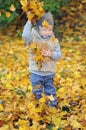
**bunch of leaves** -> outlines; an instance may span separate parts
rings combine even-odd
[[[12,23],[15,22],[16,19],[19,15],[18,10],[20,7],[20,5],[18,1],[16,0],[12,1],[14,0],[10,0],[6,1],[0,0],[0,28],[5,28]]]
[[[50,57],[46,57],[42,55],[42,50],[46,50],[49,49],[48,45],[45,43],[38,43],[32,42],[30,45],[29,49],[31,50],[34,56],[33,55],[33,59],[37,62],[38,68],[40,70],[42,66],[43,62],[45,62],[50,61]]]
[[[38,0],[20,0],[20,2],[22,6],[23,11],[25,12],[29,20],[34,21],[35,22],[41,18],[44,13],[43,4],[43,2],[41,2]]]

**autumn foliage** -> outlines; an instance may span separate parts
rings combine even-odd
[[[25,12],[29,20],[33,20],[33,18],[35,22],[36,21],[40,19],[44,13],[43,4],[43,3],[37,0],[20,0],[20,2],[22,6],[23,11]]]
[[[57,110],[56,108],[49,107],[45,104],[46,100],[46,95],[43,94],[41,99],[37,101],[32,94],[32,89],[31,84],[29,80],[28,63],[28,49],[23,45],[25,44],[22,38],[18,38],[17,35],[9,33],[9,29],[4,35],[0,30],[0,130],[85,130],[86,128],[86,70],[86,33],[86,17],[85,19],[86,14],[84,5],[86,4],[86,0],[82,0],[82,2],[77,2],[78,6],[76,10],[76,5],[75,0],[72,4],[71,2],[71,6],[70,13],[66,8],[62,8],[66,13],[67,15],[62,18],[60,22],[60,30],[64,38],[60,40],[61,49],[63,54],[62,59],[58,62],[57,63],[57,69],[56,74],[54,80],[54,84],[56,87],[56,92],[58,99],[58,106]],[[53,100],[53,98],[51,95],[48,99]],[[32,47],[33,49],[33,44]]]

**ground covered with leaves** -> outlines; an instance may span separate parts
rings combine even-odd
[[[76,3],[72,3],[72,7],[70,11],[68,17],[67,15],[63,17],[62,21],[60,21],[60,30],[63,35],[63,37],[60,41],[61,49],[63,54],[61,59],[57,63],[57,69],[56,74],[54,80],[54,84],[56,87],[56,91],[58,99],[58,108],[49,107],[45,104],[46,100],[45,94],[39,101],[35,100],[35,99],[31,92],[32,89],[31,84],[29,80],[28,63],[28,49],[25,47],[24,42],[20,36],[20,38],[18,37],[20,33],[21,32],[17,32],[17,36],[13,35],[6,30],[4,34],[0,32],[0,130],[85,130],[86,128],[86,70],[86,23],[86,15],[84,5],[84,3],[79,5],[76,10]],[[68,10],[64,8],[63,9],[66,13],[70,10]],[[51,95],[50,99],[53,100],[53,98]],[[85,2],[84,0],[82,1]]]
[[[0,39],[0,130],[17,130],[15,129],[24,130],[73,130],[78,130],[79,128],[85,130],[86,126],[86,85],[86,78],[85,80],[86,75],[85,71],[86,59],[85,55],[86,53],[86,41],[85,37],[82,37],[81,40],[77,41],[73,40],[62,40],[60,44],[61,44],[61,49],[63,53],[62,59],[58,62],[57,63],[57,70],[56,75],[54,79],[54,83],[57,89],[58,104],[58,108],[48,108],[45,104],[45,99],[46,101],[45,95],[38,101],[37,102],[31,93],[31,85],[29,80],[28,63],[28,51],[25,47],[22,38],[16,38],[12,39],[12,37],[0,34],[1,38]],[[53,100],[52,98],[51,96],[51,100]]]

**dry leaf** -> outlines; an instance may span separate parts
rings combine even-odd
[[[10,9],[10,10],[14,12],[16,9],[13,4],[11,4]]]

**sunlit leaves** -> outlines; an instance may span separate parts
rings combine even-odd
[[[34,22],[35,21],[41,18],[44,12],[44,10],[42,6],[43,6],[43,3],[41,2],[38,1],[40,0],[37,0],[33,1],[35,0],[29,1],[31,0],[27,1],[29,0],[20,0],[20,2],[22,6],[23,11],[25,12],[28,18],[28,19],[33,21],[34,18]]]
[[[0,99],[0,124],[1,130],[4,129],[8,130],[10,128],[9,127],[14,130],[16,129],[14,128],[19,128],[19,130],[38,129],[40,130],[42,128],[46,129],[48,128],[47,124],[53,124],[55,125],[51,125],[53,130],[61,128],[64,129],[74,129],[85,128],[85,124],[86,116],[84,113],[86,113],[86,106],[85,99],[86,91],[85,84],[86,86],[85,73],[85,62],[83,56],[84,54],[83,49],[84,51],[85,42],[83,38],[81,42],[77,43],[79,42],[69,43],[63,42],[60,44],[64,46],[64,48],[62,48],[63,55],[62,59],[58,62],[57,63],[57,71],[54,80],[55,85],[57,89],[56,93],[58,98],[58,109],[49,107],[49,109],[46,104],[46,100],[53,101],[54,101],[54,97],[52,95],[48,96],[47,96],[43,94],[39,101],[35,99],[33,95],[32,94],[32,88],[31,84],[29,80],[28,71],[28,52],[24,45],[23,41],[19,39],[17,39],[14,41],[7,42],[9,41],[8,37],[2,35],[3,39],[7,39],[4,44],[0,44],[0,56],[1,54],[0,61],[0,94],[1,92]],[[35,43],[30,46],[32,50],[36,49],[37,45]],[[9,121],[10,119],[10,122],[6,125],[5,125],[7,121]],[[44,44],[44,49],[47,48]],[[36,86],[35,89],[36,89],[40,86]],[[41,49],[41,46],[38,47]],[[39,50],[37,50],[38,54]],[[14,126],[11,124],[15,124]],[[39,58],[41,57],[36,57]]]

